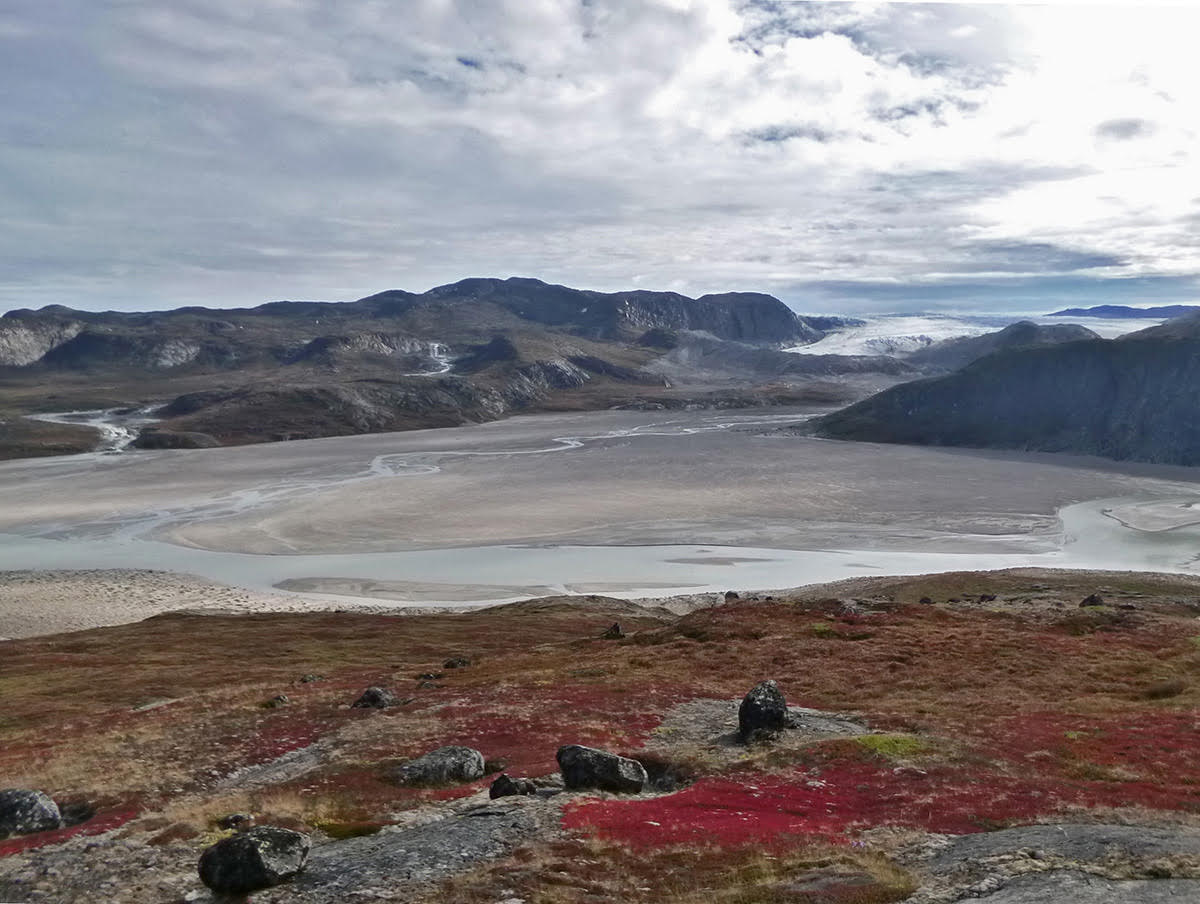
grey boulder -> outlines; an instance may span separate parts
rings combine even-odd
[[[485,775],[485,763],[483,755],[477,750],[463,746],[447,746],[439,748],[401,765],[394,773],[394,778],[398,783],[406,785],[441,785],[473,781]]]
[[[593,748],[577,745],[566,745],[559,748],[556,756],[564,781],[565,787],[569,789],[593,789],[623,793],[639,793],[648,780],[646,770],[638,761]]]
[[[397,698],[386,689],[376,686],[367,688],[353,704],[351,708],[373,708],[382,709],[399,704]]]
[[[743,740],[747,740],[759,733],[769,734],[781,731],[789,725],[789,715],[785,698],[774,680],[767,680],[758,684],[747,693],[739,706],[738,717],[739,724],[738,735]]]
[[[310,840],[306,835],[291,830],[270,826],[260,826],[222,840],[203,851],[199,863],[199,875],[202,882],[213,891],[224,894],[242,894],[278,885],[303,870],[309,854]]]
[[[529,795],[536,794],[537,789],[533,782],[523,778],[514,779],[505,774],[501,774],[492,784],[489,791],[489,798],[494,799],[508,796]]]
[[[62,818],[58,807],[48,795],[41,791],[16,789],[0,790],[0,837],[17,834],[27,834],[61,828]]]

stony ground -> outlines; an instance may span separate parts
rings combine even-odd
[[[313,835],[309,869],[287,885],[252,896],[255,902],[407,901],[516,902],[945,902],[978,897],[996,904],[1200,900],[1200,585],[1166,575],[1025,571],[874,579],[743,598],[681,616],[602,599],[541,601],[470,613],[406,617],[342,613],[160,616],[138,624],[7,642],[0,648],[0,772],[7,786],[44,788],[61,803],[93,807],[92,818],[63,830],[0,840],[0,901],[208,902],[194,869],[201,851],[223,835],[216,821],[235,811]],[[420,789],[397,786],[387,776],[394,765],[446,743],[475,746],[509,775],[534,778],[537,796],[488,801],[489,776],[466,785]],[[634,796],[562,791],[553,755],[563,743],[588,743],[642,759],[655,789]],[[741,747],[733,737],[739,696],[763,678],[776,678],[798,717],[796,727],[770,743]],[[368,684],[388,687],[403,703],[388,710],[351,709],[349,705]],[[466,668],[443,667],[454,656],[472,660]],[[601,637],[618,620],[625,637]],[[1093,593],[1102,604],[1079,607]]]

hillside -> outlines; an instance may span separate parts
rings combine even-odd
[[[825,437],[879,442],[1020,449],[1097,455],[1115,459],[1193,465],[1200,464],[1200,421],[1195,417],[1200,401],[1200,317],[1193,316],[1114,340],[1092,339],[1051,346],[1006,350],[987,356],[950,375],[896,386],[840,411],[814,420],[808,428]]]
[[[758,293],[727,293],[694,299],[674,293],[641,291],[600,293],[516,278],[463,280],[419,295],[394,289],[351,302],[277,302],[238,311],[191,308],[146,313],[82,312],[59,306],[10,312],[0,318],[0,457],[88,448],[95,433],[68,424],[31,426],[20,414],[88,409],[156,409],[163,421],[145,432],[138,444],[157,448],[254,442],[453,425],[493,419],[516,411],[605,408],[627,404],[765,404],[804,397],[811,383],[813,398],[845,403],[878,386],[830,387],[830,376],[874,374],[890,379],[906,369],[891,359],[828,360],[818,367],[792,361],[777,348],[813,341],[846,322],[839,318],[798,316],[776,298]],[[725,363],[714,370],[655,366],[673,350],[701,343]]]
[[[1019,570],[871,579],[739,597],[683,616],[605,598],[548,598],[471,613],[399,617],[374,614],[164,615],[137,624],[4,643],[0,767],[8,788],[47,791],[61,811],[61,825],[0,839],[0,898],[7,901],[216,902],[196,877],[201,852],[251,823],[299,832],[311,849],[305,868],[278,888],[254,893],[255,904],[331,904],[348,900],[574,903],[579,902],[950,902],[984,887],[1007,902],[1194,900],[1200,883],[1200,774],[1195,757],[1197,689],[1196,579],[1176,576]],[[568,744],[590,745],[630,757],[637,784],[619,791],[566,787],[555,753]],[[472,747],[487,762],[462,776],[414,782],[424,754],[447,745]],[[512,795],[489,800],[489,789],[503,771]],[[739,701],[763,679],[777,679],[750,706]],[[380,706],[351,706],[370,685]],[[1082,875],[1092,898],[1073,895]]]
[[[1030,321],[1020,321],[997,331],[978,336],[953,338],[934,343],[904,356],[905,363],[926,371],[950,371],[957,370],[976,360],[999,351],[1020,348],[1052,345],[1100,337],[1085,327],[1073,324],[1053,325],[1039,325]]]

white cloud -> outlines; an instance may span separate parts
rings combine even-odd
[[[18,250],[0,264],[0,309],[32,298],[79,303],[250,303],[275,296],[350,297],[393,284],[415,289],[464,276],[524,274],[606,289],[638,283],[695,292],[724,288],[790,291],[801,305],[804,283],[929,286],[955,279],[1197,277],[1200,267],[1195,239],[1200,68],[1189,45],[1200,21],[1194,9],[746,2],[742,0],[414,0],[402,4],[321,0],[120,2],[99,13],[83,0],[48,6],[20,0],[0,23],[0,79],[11,101],[0,107],[0,172],[15,173],[0,194],[0,243]]]

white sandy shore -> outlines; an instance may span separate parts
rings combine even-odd
[[[0,638],[7,639],[36,636],[130,623],[170,611],[193,610],[246,613],[276,611],[310,611],[323,608],[338,608],[332,604],[281,595],[269,595],[218,584],[188,575],[138,570],[102,570],[94,571],[0,571]]]
[[[215,583],[194,576],[147,570],[114,569],[77,571],[0,571],[0,641],[48,635],[131,623],[172,611],[218,614],[360,610],[396,615],[411,615],[432,612],[462,612],[478,610],[504,591],[522,599],[556,595],[560,591],[547,587],[478,588],[464,585],[459,596],[465,602],[484,600],[481,606],[421,607],[419,602],[435,596],[445,599],[446,587],[419,585],[373,586],[368,582],[356,582],[343,579],[314,579],[301,589],[311,593],[341,594],[361,598],[355,603],[261,593]],[[681,613],[720,602],[720,594],[698,594],[653,602]],[[616,592],[615,588],[580,586],[566,588],[577,594]]]

